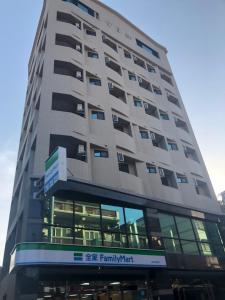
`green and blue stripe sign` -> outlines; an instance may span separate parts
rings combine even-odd
[[[66,149],[62,147],[58,147],[50,157],[46,160],[45,165],[45,169],[44,190],[45,194],[58,180],[67,181],[67,166],[66,153]]]
[[[84,246],[68,245],[56,244],[40,243],[26,243],[22,244],[18,244],[11,258],[11,270],[16,266],[33,265],[86,265],[107,266],[148,267],[165,267],[166,265],[165,255],[164,251],[154,250],[131,249],[99,247]]]

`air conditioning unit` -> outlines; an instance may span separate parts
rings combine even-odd
[[[117,153],[117,157],[119,162],[124,162],[124,155],[121,153]]]
[[[76,24],[75,22],[75,26],[80,29],[80,23],[77,22]]]
[[[42,200],[44,196],[44,189],[42,188],[41,190],[37,192],[33,192],[33,199],[36,200]]]
[[[135,56],[133,56],[134,61],[137,61],[139,59]]]
[[[118,123],[119,121],[119,119],[117,115],[113,115],[112,117],[113,121],[113,123]]]
[[[110,58],[109,57],[105,57],[105,62],[108,63],[110,62]]]
[[[156,137],[155,133],[151,132],[150,133],[151,139],[154,140],[156,139]]]
[[[102,38],[103,42],[104,41],[107,39],[106,35],[103,35]]]
[[[141,83],[143,82],[143,79],[140,77],[138,77],[138,82]]]
[[[144,103],[144,108],[147,109],[149,108],[149,104],[145,102]]]
[[[77,51],[81,51],[81,45],[77,44],[76,43],[76,47],[75,47]]]
[[[81,144],[79,144],[78,147],[78,154],[85,154],[86,153],[85,150],[85,145]]]
[[[160,168],[159,167],[159,171],[160,177],[165,177],[165,174],[164,169]]]
[[[108,84],[109,90],[112,90],[113,88],[113,83],[109,82]]]
[[[76,78],[81,79],[82,77],[82,72],[80,71],[76,71]]]
[[[77,104],[77,111],[79,112],[83,112],[84,111],[83,106],[83,104]]]

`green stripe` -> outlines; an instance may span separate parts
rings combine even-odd
[[[132,254],[147,255],[164,256],[165,252],[162,250],[157,250],[137,249],[119,248],[97,247],[83,246],[69,245],[59,244],[39,243],[21,243],[23,244],[18,244],[16,247],[16,251],[27,250],[53,250],[60,251],[89,252],[110,253]]]
[[[45,171],[47,171],[53,164],[58,158],[58,148],[47,160],[45,163]]]

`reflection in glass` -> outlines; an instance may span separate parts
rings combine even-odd
[[[181,250],[179,240],[175,239],[169,239],[165,238],[163,239],[166,252],[171,253],[181,253]]]
[[[102,246],[102,241],[101,232],[99,231],[93,230],[79,229],[75,229],[75,244],[79,245],[90,246]]]
[[[48,226],[44,227],[42,232],[43,234],[43,241],[46,242],[52,243],[67,244],[73,244],[73,232],[71,228],[59,227]]]
[[[193,242],[181,240],[181,243],[183,251],[184,254],[195,255],[199,255],[199,251],[197,245],[197,243],[195,242]]]
[[[162,234],[162,236],[166,237],[177,238],[178,236],[174,219],[174,217],[170,215],[160,213],[159,216],[160,225]]]
[[[120,232],[120,231],[124,232],[125,230],[125,221],[124,217],[123,208],[122,207],[106,205],[101,205],[102,215],[102,229],[105,231],[115,231]]]
[[[118,233],[106,232],[103,234],[104,240],[104,246],[109,247],[127,247],[127,244],[126,235]]]
[[[211,249],[210,245],[207,243],[199,243],[199,246],[201,254],[207,256],[207,255],[211,256],[213,255]]]
[[[193,224],[197,239],[197,240],[205,242],[208,241],[207,235],[206,232],[205,226],[203,221],[195,219],[193,219]]]
[[[99,204],[94,203],[76,202],[75,203],[75,227],[85,228],[96,229],[100,229],[100,209]]]
[[[125,208],[125,212],[127,227],[128,232],[134,234],[141,234],[145,235],[146,233],[145,223],[144,218],[143,211],[138,209]]]
[[[175,217],[179,234],[181,239],[184,239],[195,240],[195,237],[193,229],[191,222],[192,221],[188,218],[182,217],[175,216],[177,217]]]
[[[73,225],[73,201],[69,200],[65,200],[59,199],[53,197],[52,204],[52,213],[50,217],[51,218],[50,223],[55,225],[72,227]]]
[[[129,248],[134,248],[145,249],[149,248],[148,245],[148,240],[146,236],[134,235],[129,235],[128,238],[129,244]]]

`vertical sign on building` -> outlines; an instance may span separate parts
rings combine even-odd
[[[45,194],[57,181],[67,181],[67,160],[66,149],[62,147],[58,147],[45,162],[45,173],[44,186],[44,190]]]

